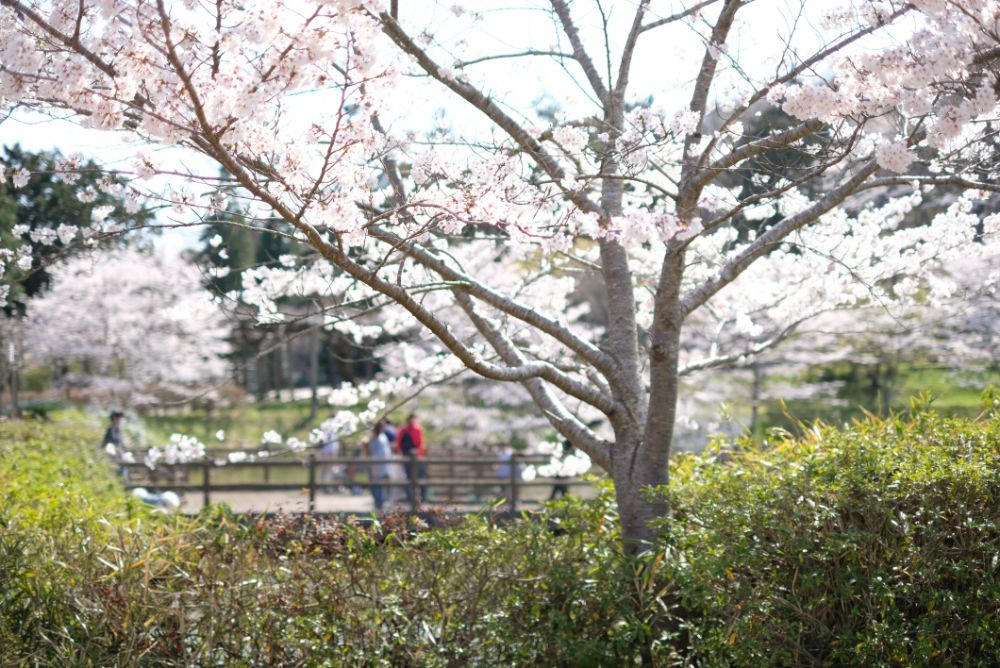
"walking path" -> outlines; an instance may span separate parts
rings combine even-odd
[[[212,504],[225,503],[236,513],[277,513],[281,512],[306,513],[308,508],[308,494],[304,491],[299,493],[282,491],[235,492],[213,491],[211,495]],[[321,513],[345,512],[350,513],[369,513],[375,510],[371,494],[364,492],[357,496],[347,493],[317,494],[315,511]],[[473,512],[487,506],[487,500],[477,503],[471,499],[467,502],[435,503],[429,505],[434,507],[463,512]],[[191,492],[183,496],[179,511],[190,515],[198,512],[203,508],[202,495],[198,492]],[[409,510],[409,504],[403,500],[387,510]]]

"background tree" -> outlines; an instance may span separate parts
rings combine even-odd
[[[275,302],[281,321],[258,323],[256,310],[241,300],[245,271],[250,284],[260,275],[268,275],[310,260],[311,247],[287,236],[281,220],[255,218],[249,211],[241,210],[236,200],[232,200],[225,210],[207,217],[197,258],[206,268],[206,286],[221,298],[233,324],[231,337],[233,370],[237,384],[261,399],[271,392],[279,399],[286,388],[290,392],[304,384],[311,390],[313,418],[318,408],[318,386],[370,378],[377,367],[373,357],[373,340],[366,345],[333,328],[324,327],[323,312],[333,307],[329,297],[321,294],[322,290],[277,296]]]
[[[63,383],[72,382],[99,394],[106,394],[132,404],[155,395],[157,386],[190,386],[223,378],[228,371],[222,357],[228,352],[226,320],[209,292],[201,288],[199,270],[190,263],[138,250],[94,251],[51,267],[51,287],[43,294],[29,301],[26,341],[29,355],[37,362],[46,362],[63,369],[77,368],[77,373],[56,380]]]
[[[0,360],[0,387],[9,391],[11,413],[19,412],[18,390],[23,334],[19,321],[25,312],[27,301],[44,291],[50,281],[48,266],[83,249],[101,246],[121,246],[131,241],[135,234],[117,234],[117,230],[137,228],[149,220],[149,214],[139,209],[138,199],[126,195],[123,181],[111,173],[104,172],[94,163],[76,155],[65,158],[57,152],[28,152],[16,145],[4,148],[0,160],[0,192],[0,260],[2,264],[2,285],[0,289],[6,321],[0,324],[0,339],[3,349]]]
[[[141,210],[139,201],[125,192],[124,181],[104,171],[96,164],[77,155],[65,158],[57,152],[28,152],[16,145],[5,148],[0,160],[0,170],[9,177],[0,181],[0,251],[5,261],[4,284],[10,286],[6,311],[24,313],[25,301],[44,291],[51,279],[48,266],[82,248],[112,245],[120,246],[129,241],[129,235],[116,234],[117,230],[136,230],[150,219],[150,212]]]

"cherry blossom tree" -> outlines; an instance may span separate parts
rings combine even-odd
[[[964,298],[943,311],[930,331],[939,344],[933,349],[951,365],[966,373],[981,374],[987,378],[996,376],[1000,368],[1000,303],[1000,256],[995,256],[957,263],[951,267],[950,275],[956,284],[957,290]]]
[[[640,493],[648,485],[666,485],[682,377],[765,349],[810,315],[872,301],[904,301],[948,288],[934,277],[936,263],[995,244],[1000,218],[973,212],[975,198],[995,190],[995,67],[1000,57],[1000,3],[995,0],[865,0],[811,14],[805,2],[726,0],[615,3],[535,0],[515,13],[500,2],[399,15],[399,3],[360,0],[169,2],[165,0],[0,0],[0,95],[10,104],[72,112],[82,125],[128,133],[153,146],[182,146],[213,159],[228,175],[183,173],[184,183],[161,194],[149,179],[163,173],[153,152],[140,151],[130,168],[117,170],[135,196],[165,201],[178,221],[219,212],[232,192],[286,225],[282,233],[314,248],[314,259],[290,258],[289,266],[242,273],[240,298],[266,323],[283,319],[275,301],[282,295],[319,295],[330,326],[367,334],[355,316],[382,309],[381,331],[418,331],[431,345],[410,347],[415,373],[394,382],[401,388],[438,368],[440,377],[466,369],[491,380],[521,384],[554,428],[588,454],[614,478],[624,535],[632,547],[651,537],[648,521],[669,511],[665,501]],[[701,319],[731,334],[732,347],[690,357],[682,346],[687,326]],[[928,191],[945,185],[964,194],[922,228],[903,224]],[[765,132],[745,133],[744,122],[763,108],[779,111],[786,122]],[[779,148],[803,158],[782,174],[758,158]],[[600,307],[577,298],[579,288],[599,285]],[[607,433],[588,428],[593,413],[604,416]],[[732,186],[730,175],[737,170],[755,187]]]
[[[137,250],[99,251],[79,256],[51,268],[52,280],[51,289],[30,301],[25,339],[29,354],[36,362],[85,362],[89,383],[114,388],[131,396],[152,385],[170,383],[189,385],[222,378],[227,370],[222,358],[227,351],[228,327],[221,311],[201,284],[198,268],[177,258],[168,258]]]

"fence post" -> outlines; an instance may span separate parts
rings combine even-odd
[[[512,514],[517,512],[519,489],[519,473],[518,456],[515,452],[509,459],[510,469],[510,510]]]
[[[455,475],[455,465],[454,461],[455,457],[455,449],[449,449],[449,462],[448,477],[451,482],[447,489],[447,499],[449,503],[454,503],[455,495],[455,487],[454,483]]]
[[[308,510],[310,513],[315,512],[316,482],[316,458],[315,454],[310,454],[309,457],[308,482],[308,492],[309,496],[308,501]]]
[[[202,462],[203,479],[202,483],[203,501],[203,508],[210,506],[210,478],[211,462],[207,459]]]
[[[410,505],[410,512],[414,513],[418,512],[419,507],[417,482],[418,476],[417,458],[415,453],[411,452],[408,456],[409,457],[408,466],[408,486]]]
[[[264,481],[267,484],[270,480],[270,443],[268,442],[264,444],[264,451],[267,453],[265,457],[265,463],[263,471]]]

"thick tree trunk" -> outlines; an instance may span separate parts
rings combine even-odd
[[[651,486],[666,486],[669,481],[669,464],[679,389],[678,368],[680,349],[680,331],[683,315],[680,311],[680,288],[684,265],[684,249],[668,249],[658,287],[648,360],[649,372],[649,394],[634,402],[622,401],[630,410],[630,415],[616,423],[616,442],[611,474],[616,486],[624,544],[627,551],[634,554],[642,551],[655,537],[655,531],[649,524],[651,520],[664,517],[670,512],[667,498],[661,495],[649,495],[646,489]]]
[[[669,512],[669,503],[665,497],[658,495],[650,497],[645,490],[651,486],[666,486],[669,481],[669,448],[651,446],[645,443],[637,443],[630,447],[622,448],[622,443],[618,442],[615,448],[620,449],[614,460],[612,475],[615,482],[616,498],[619,510],[623,543],[627,552],[634,555],[639,554],[655,541],[656,531],[651,525],[651,521],[666,517]]]
[[[624,409],[611,417],[616,435],[610,473],[615,484],[624,549],[632,555],[639,554],[654,542],[656,531],[649,523],[668,514],[667,498],[647,496],[646,487],[668,484],[669,475],[668,464],[676,398],[676,391],[666,401],[654,402],[656,394],[649,395],[644,392],[639,356],[634,287],[626,249],[616,241],[603,240],[601,244],[601,265],[609,312],[607,350],[615,360],[620,376],[616,388],[618,404]],[[602,173],[608,176],[602,181],[601,206],[607,218],[623,215],[624,182],[617,178],[620,166],[610,153],[602,166]],[[619,134],[624,126],[623,81],[605,107],[605,123]],[[656,369],[660,361],[654,357],[651,368]],[[650,429],[650,421],[659,428]]]

